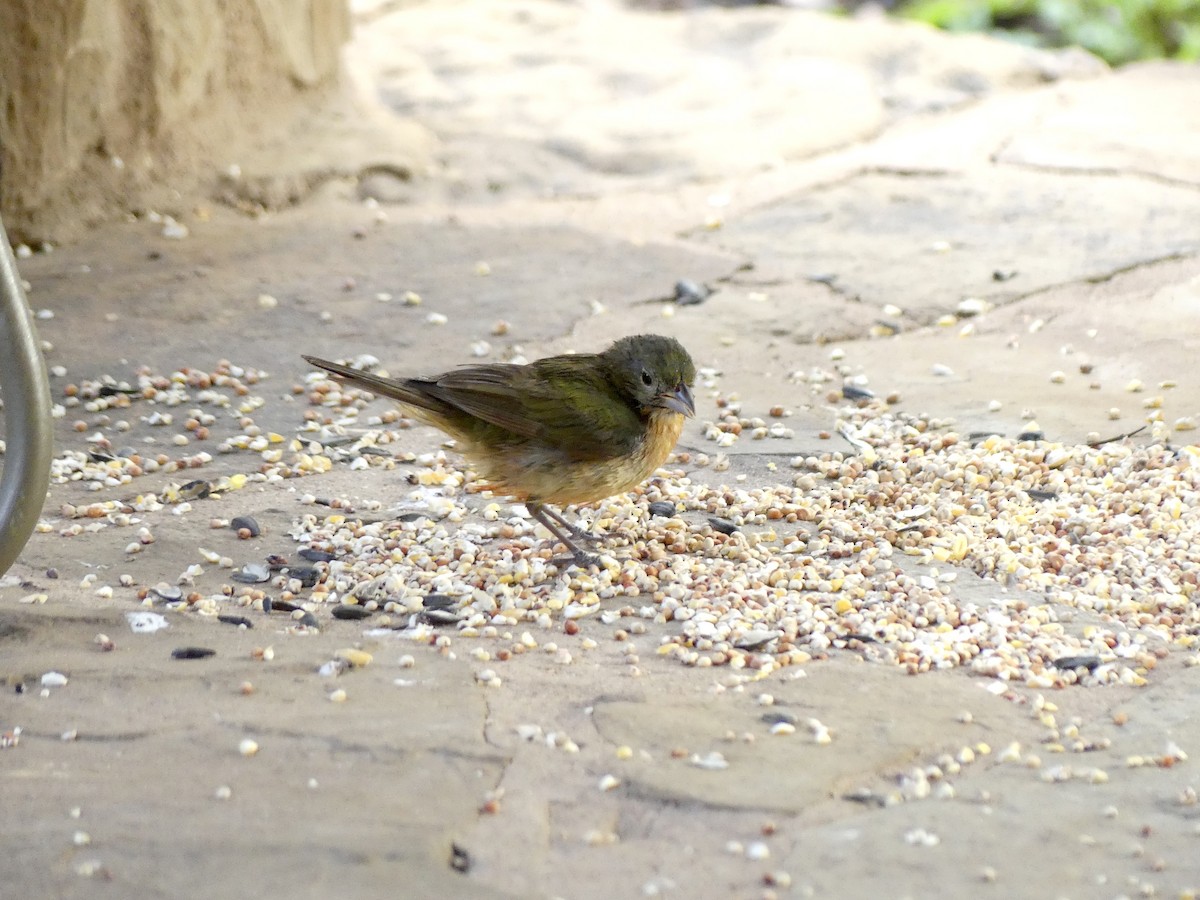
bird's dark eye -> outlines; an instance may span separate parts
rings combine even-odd
[[[641,378],[644,385],[648,387],[652,385],[653,379],[651,375],[648,370],[643,369],[641,374]]]

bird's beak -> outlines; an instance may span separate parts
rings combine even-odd
[[[694,416],[695,410],[693,397],[689,385],[681,383],[673,392],[660,394],[659,398],[662,406],[688,417]]]

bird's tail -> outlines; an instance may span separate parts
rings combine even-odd
[[[420,382],[416,380],[400,380],[381,377],[338,363],[311,356],[302,356],[309,364],[332,373],[345,381],[379,395],[388,397],[420,410],[444,414],[446,405],[420,390]]]

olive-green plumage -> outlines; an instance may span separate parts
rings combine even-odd
[[[307,355],[305,360],[357,386],[399,401],[414,415],[453,436],[494,490],[525,502],[531,513],[572,550],[579,562],[591,561],[556,524],[564,527],[577,538],[584,537],[545,504],[587,503],[634,488],[664,462],[679,436],[685,416],[695,414],[691,391],[696,369],[686,350],[676,339],[655,335],[636,335],[620,339],[601,353],[547,357],[525,365],[491,364],[465,366],[431,378],[387,379]]]

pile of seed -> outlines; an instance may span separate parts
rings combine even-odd
[[[55,479],[117,496],[62,506],[65,527],[46,520],[40,530],[64,534],[140,524],[167,505],[175,515],[190,514],[200,501],[254,483],[325,474],[337,464],[364,471],[361,494],[394,497],[399,475],[408,479],[401,507],[304,494],[290,533],[316,565],[291,568],[277,559],[233,579],[260,585],[188,593],[187,608],[206,614],[272,599],[306,628],[326,604],[359,607],[376,626],[402,628],[445,647],[461,637],[479,640],[475,656],[502,659],[537,645],[528,629],[562,627],[574,634],[589,616],[610,627],[617,640],[659,622],[660,651],[691,667],[728,666],[755,675],[841,651],[898,664],[911,673],[957,666],[1004,681],[1046,687],[1067,684],[1140,683],[1172,646],[1193,647],[1200,621],[1191,599],[1200,572],[1196,462],[1200,451],[1116,441],[1097,448],[990,437],[971,444],[935,420],[900,414],[869,397],[839,411],[837,449],[797,457],[776,472],[787,484],[707,486],[687,474],[730,469],[728,456],[683,453],[641,490],[578,511],[582,524],[605,538],[603,567],[586,573],[570,565],[520,506],[480,493],[474,475],[442,450],[419,455],[396,449],[409,422],[393,409],[370,415],[369,396],[314,374],[292,392],[310,400],[295,436],[265,433],[252,420],[265,401],[250,391],[266,374],[223,362],[216,371],[138,372],[133,384],[106,378],[65,387],[60,415],[75,415],[88,449],[66,451],[55,463]],[[719,416],[705,431],[721,448],[745,437],[791,436],[763,420],[741,418],[737,404],[718,400]],[[956,583],[965,568],[990,581],[986,602],[956,599]],[[130,497],[131,480],[154,475],[166,484]],[[231,570],[237,561],[198,547],[202,560]],[[127,553],[154,540],[144,524]],[[224,457],[226,472],[197,477]],[[180,576],[187,587],[199,576],[196,565]]]
[[[839,429],[850,443],[847,451],[796,457],[791,485],[710,487],[690,481],[684,468],[649,482],[641,496],[614,497],[580,514],[606,541],[611,554],[601,572],[584,573],[555,562],[545,538],[508,504],[477,502],[470,513],[470,478],[438,454],[421,457],[412,481],[422,486],[411,497],[428,515],[368,525],[352,518],[307,516],[293,535],[338,555],[325,586],[332,592],[411,611],[428,592],[456,598],[460,633],[502,638],[526,622],[547,626],[556,617],[575,619],[594,614],[608,624],[650,619],[670,626],[660,650],[688,665],[745,668],[764,672],[844,649],[897,663],[913,673],[959,665],[994,678],[1042,687],[1080,682],[1140,684],[1172,645],[1192,647],[1200,621],[1191,601],[1200,562],[1196,469],[1191,451],[1116,443],[1094,448],[990,437],[972,445],[931,420],[889,412],[880,402],[842,410]],[[967,568],[995,583],[989,602],[963,603],[953,593],[960,568]],[[735,434],[726,417],[709,434]]]

